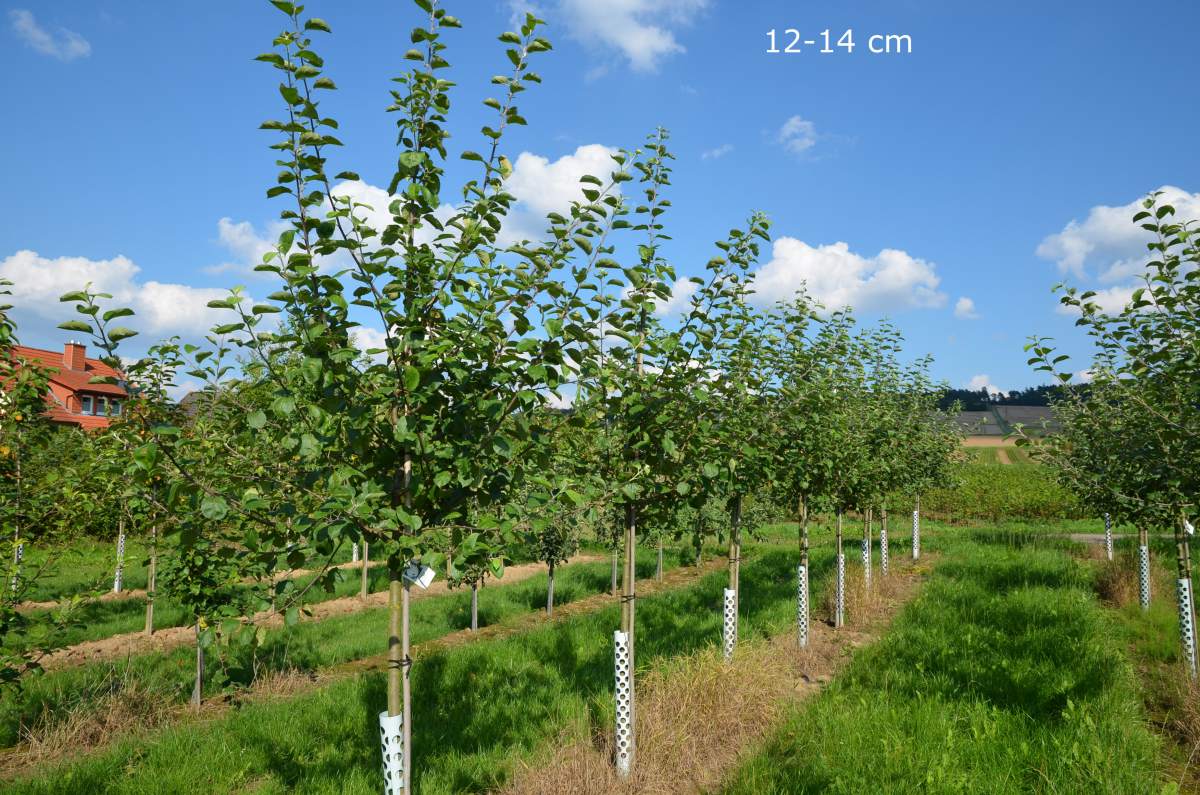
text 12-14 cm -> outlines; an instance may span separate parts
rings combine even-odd
[[[857,45],[853,29],[847,29],[839,36],[827,28],[813,38],[805,39],[799,29],[790,28],[780,31],[772,29],[767,32],[769,43],[767,54],[797,54],[807,51],[814,51],[820,54],[853,53]],[[871,34],[866,39],[866,50],[872,54],[911,54],[913,47],[912,37],[908,34]]]

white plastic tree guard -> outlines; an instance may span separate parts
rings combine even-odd
[[[886,577],[888,573],[889,554],[888,545],[888,534],[886,525],[886,521],[881,522],[880,531],[881,564],[880,571],[882,576]]]
[[[1191,678],[1195,679],[1197,675],[1196,627],[1194,621],[1194,613],[1193,598],[1190,578],[1178,578],[1177,583],[1177,594],[1179,611],[1180,631],[1185,660]]]
[[[808,647],[809,633],[808,573],[805,564],[799,564],[798,569],[798,584],[797,617],[800,649]]]
[[[724,591],[724,610],[723,635],[724,657],[728,663],[732,658],[737,639],[737,591],[727,588]]]
[[[1110,514],[1106,513],[1104,516],[1105,532],[1105,544],[1107,559],[1113,561],[1113,542],[1112,523]]]
[[[20,584],[24,545],[23,542],[17,544],[14,553],[14,565],[10,585],[10,589],[13,594],[17,593]]]
[[[385,784],[385,795],[400,795],[404,790],[403,725],[403,715],[389,716],[386,710],[379,714],[382,755],[382,771]]]
[[[865,586],[869,588],[871,584],[871,539],[869,535],[864,535],[864,542],[862,546],[861,559]]]
[[[618,775],[622,778],[628,778],[631,773],[634,750],[634,732],[633,703],[634,697],[632,669],[626,632],[614,631],[614,643],[615,699],[616,703],[614,760]]]
[[[352,545],[352,557],[351,562],[355,563],[359,562],[360,558],[359,544],[355,541]]]
[[[114,575],[113,592],[117,594],[121,594],[123,587],[123,567],[125,555],[126,537],[124,533],[120,533],[118,539],[117,544],[116,565]]]
[[[919,510],[914,510],[912,514],[912,556],[915,561],[920,558],[920,515]]]
[[[1148,545],[1141,545],[1138,550],[1139,564],[1139,592],[1141,608],[1145,611],[1149,610],[1151,598],[1150,581],[1150,562]]]
[[[844,623],[845,593],[845,557],[844,553],[839,553],[837,557],[837,568],[835,594],[835,612],[834,621],[835,627],[842,627]]]

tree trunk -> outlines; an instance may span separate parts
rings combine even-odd
[[[195,626],[196,644],[195,679],[194,686],[191,698],[191,705],[195,708],[200,708],[202,701],[202,694],[205,671],[205,654],[204,650],[200,644],[200,626],[198,622]]]
[[[664,553],[662,536],[659,536],[657,543],[657,555],[656,578],[657,582],[661,582],[663,578],[663,557]]]
[[[798,500],[798,515],[800,564],[804,572],[804,577],[799,586],[801,590],[799,599],[800,603],[800,630],[798,634],[799,644],[802,648],[808,646],[809,622],[809,613],[808,583],[810,578],[809,565],[809,544],[808,527],[809,519],[807,505],[803,497]]]
[[[637,515],[635,505],[626,505],[624,535],[625,552],[624,561],[622,609],[622,630],[627,636],[629,664],[630,721],[629,766],[632,771],[635,757],[636,743],[635,725],[634,672],[635,665],[636,593],[636,527]]]
[[[118,536],[116,548],[116,560],[114,572],[113,592],[117,594],[121,593],[123,589],[123,570],[126,539],[125,534],[125,520],[123,509],[118,519]]]
[[[1138,529],[1139,539],[1138,561],[1139,569],[1139,597],[1141,606],[1144,611],[1149,610],[1151,598],[1150,585],[1150,572],[1148,542],[1148,531],[1144,526]]]
[[[740,532],[742,499],[740,495],[736,495],[733,499],[731,510],[731,521],[729,547],[729,586],[735,593],[735,600],[740,601],[739,585],[740,581]]]
[[[144,631],[147,636],[152,635],[154,631],[154,612],[157,570],[157,525],[151,527],[150,538],[151,545],[147,576],[147,587],[145,621],[145,627]]]
[[[843,515],[839,509],[836,516],[835,551],[836,580],[834,622],[835,629],[844,626],[844,609],[845,587],[844,577],[845,563],[843,549],[843,535],[842,531]]]
[[[880,519],[880,547],[881,551],[880,564],[880,572],[882,577],[887,577],[889,564],[889,551],[888,526],[887,522],[888,518],[888,513],[886,507],[882,507]]]
[[[555,565],[552,560],[548,565],[548,579],[547,592],[546,613],[548,617],[553,616],[554,602],[554,575]]]
[[[618,594],[618,560],[619,550],[618,546],[614,546],[612,553],[611,566],[611,585],[610,589],[612,596],[616,597]]]
[[[471,586],[470,628],[472,632],[478,631],[478,581],[473,581]]]
[[[369,594],[369,544],[365,539],[362,543],[361,552],[360,588],[359,599],[366,600]]]
[[[872,552],[872,531],[873,509],[868,507],[864,513],[863,539],[862,556],[862,562],[864,581],[864,585],[868,590],[871,585],[872,569],[871,571],[872,562],[871,558]]]
[[[403,792],[408,792],[411,779],[411,694],[410,681],[411,661],[409,657],[410,641],[409,605],[410,601],[409,584],[400,573],[389,571],[389,627],[387,693],[387,708],[389,716],[402,715]]]
[[[1189,539],[1184,526],[1183,518],[1176,525],[1175,533],[1177,560],[1177,590],[1181,640],[1184,647],[1184,661],[1190,676],[1193,680],[1197,678],[1197,652],[1196,619],[1192,586]]]

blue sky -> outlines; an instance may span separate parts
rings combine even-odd
[[[1038,382],[1020,347],[1031,332],[1056,336],[1077,353],[1086,349],[1049,289],[1062,278],[1098,290],[1114,304],[1128,293],[1143,245],[1127,207],[1149,191],[1168,186],[1181,213],[1200,218],[1200,159],[1193,153],[1200,108],[1194,101],[1200,3],[1164,0],[1151,12],[1121,1],[968,3],[945,0],[864,0],[854,3],[785,0],[537,0],[533,3],[459,0],[446,5],[466,26],[446,35],[456,88],[452,151],[481,148],[477,130],[487,119],[488,78],[508,66],[495,35],[508,27],[515,6],[536,6],[556,47],[536,64],[545,82],[525,95],[521,110],[531,124],[506,139],[523,226],[568,197],[580,173],[605,161],[607,147],[635,147],[656,124],[670,128],[676,156],[668,254],[681,275],[700,273],[717,240],[755,209],[771,215],[775,242],[762,253],[760,287],[766,297],[783,297],[803,282],[828,304],[853,303],[867,320],[887,315],[905,332],[910,352],[935,355],[935,374],[955,386],[990,383],[1006,390]],[[54,329],[64,309],[52,298],[90,278],[136,306],[148,336],[198,335],[210,318],[202,305],[225,286],[242,283],[259,296],[273,289],[247,272],[274,231],[279,205],[263,198],[276,170],[260,121],[278,114],[275,72],[252,58],[269,47],[283,17],[264,1],[191,3],[20,0],[1,5],[0,62],[5,107],[0,275],[18,281],[14,303],[28,344],[57,348],[69,335]],[[383,109],[417,15],[406,2],[308,3],[335,31],[317,42],[338,88],[323,103],[347,145],[333,165],[361,173],[360,196],[377,195],[392,173],[394,126]],[[771,29],[798,28],[804,40],[854,30],[854,52],[767,54]],[[866,51],[871,34],[909,34],[911,54],[873,55]]]

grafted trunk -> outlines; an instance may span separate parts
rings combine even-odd
[[[632,771],[636,755],[636,741],[635,676],[636,582],[636,530],[637,514],[635,505],[627,505],[625,513],[624,540],[625,548],[623,574],[623,585],[621,630],[626,635],[628,663],[629,734],[627,764],[619,767],[619,772]]]
[[[843,513],[839,510],[836,517],[835,546],[835,566],[836,566],[834,623],[835,629],[844,626],[845,578],[845,561],[843,549]]]
[[[144,631],[147,636],[152,635],[154,631],[154,610],[156,594],[157,558],[157,526],[152,526],[150,533],[150,553],[147,576],[147,586],[145,620],[145,627]]]
[[[369,591],[369,543],[364,540],[362,544],[361,555],[360,584],[359,598],[364,600],[368,597]]]
[[[663,578],[663,557],[664,553],[662,536],[660,536],[657,541],[657,555],[656,578],[657,581],[661,582]]]
[[[610,590],[613,597],[618,596],[618,564],[619,548],[614,545],[611,558],[611,583]]]
[[[546,612],[548,617],[553,615],[554,603],[555,569],[555,565],[552,560],[548,565],[548,576],[547,593]]]
[[[199,623],[195,624],[196,644],[195,678],[191,701],[192,707],[199,708],[202,702],[202,696],[203,684],[205,673],[205,653],[203,648],[200,643],[200,635],[201,631]]]
[[[478,581],[473,581],[471,586],[470,628],[472,632],[478,631]]]
[[[1176,526],[1175,532],[1177,567],[1177,596],[1181,639],[1185,665],[1191,678],[1196,679],[1198,674],[1197,665],[1197,633],[1193,586],[1191,571],[1189,538],[1182,517]]]

